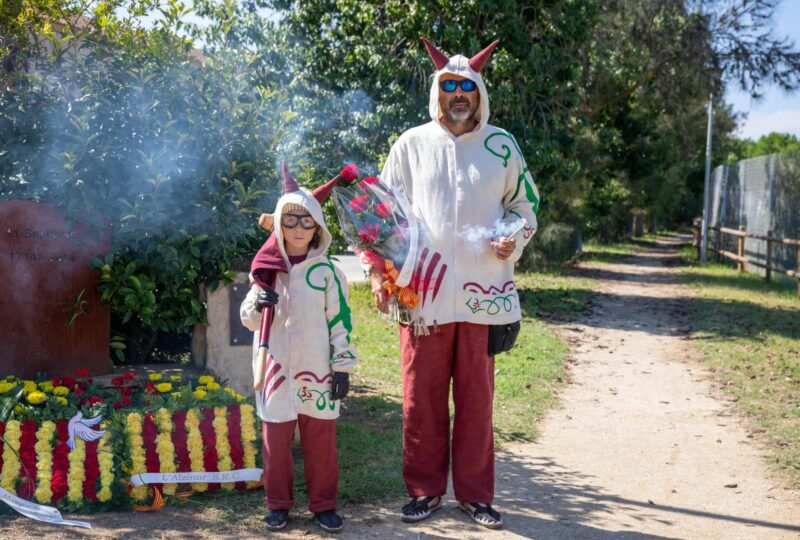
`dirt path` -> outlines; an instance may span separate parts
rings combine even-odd
[[[681,302],[690,292],[678,283],[668,264],[676,246],[666,242],[620,264],[584,264],[581,271],[601,281],[600,292],[586,317],[562,330],[573,346],[572,381],[561,393],[562,407],[550,413],[543,422],[541,438],[537,444],[516,445],[498,453],[496,505],[506,520],[505,530],[492,532],[476,527],[458,510],[450,494],[445,507],[421,525],[401,525],[395,513],[405,500],[377,508],[353,507],[342,509],[347,528],[338,538],[514,538],[565,539],[660,538],[711,539],[800,538],[800,495],[787,489],[766,470],[764,453],[716,390],[708,372],[693,360],[688,338],[689,324]],[[204,536],[266,537],[257,521],[222,525],[194,508],[169,508],[153,514],[113,513],[89,516],[95,529],[73,533],[92,537],[181,538]],[[65,532],[24,519],[0,520],[0,537],[22,538],[45,534],[54,539]],[[299,514],[284,533],[269,535],[276,538],[320,537],[308,514]]]

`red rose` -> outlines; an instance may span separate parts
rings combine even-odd
[[[380,225],[376,223],[371,224],[365,224],[358,232],[359,238],[365,243],[372,243],[378,240],[380,232]]]
[[[113,407],[116,409],[118,409],[122,408],[123,404],[124,403],[120,400],[118,400],[113,403]]]
[[[379,216],[383,218],[387,218],[391,216],[392,212],[391,205],[387,203],[381,203],[376,206],[376,212]]]
[[[78,383],[74,378],[70,377],[55,377],[53,380],[53,386],[65,386],[71,390],[75,388]]]
[[[368,206],[368,197],[365,195],[361,195],[351,200],[348,204],[349,207],[359,214],[366,210]]]
[[[104,403],[104,399],[98,396],[91,396],[88,401],[89,405],[93,405],[99,403]]]
[[[358,178],[359,172],[357,165],[355,163],[351,163],[345,167],[341,170],[340,174],[344,179],[348,181],[352,181]]]
[[[372,185],[378,183],[378,178],[373,176],[374,177],[368,177],[363,179],[360,184],[365,191],[366,191],[366,186]]]
[[[88,369],[77,369],[75,373],[76,376],[79,377],[87,377],[89,376],[89,372]]]

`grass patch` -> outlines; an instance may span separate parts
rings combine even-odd
[[[602,243],[595,241],[588,241],[583,244],[583,249],[579,256],[581,260],[586,260],[610,263],[614,263],[620,260],[634,255],[640,246],[632,242]]]
[[[774,449],[773,462],[788,473],[795,484],[800,486],[800,324],[800,304],[794,280],[780,279],[770,283],[757,274],[739,273],[729,264],[710,263],[704,266],[691,265],[681,268],[681,274],[695,291],[696,298],[689,303],[694,329],[693,338],[708,364],[733,398],[754,423],[755,429]],[[689,245],[681,252],[689,262],[696,258],[696,250]]]

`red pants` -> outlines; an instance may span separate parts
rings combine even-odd
[[[318,419],[299,414],[297,421],[275,423],[271,422],[262,422],[264,480],[267,508],[273,510],[283,509],[287,510],[293,507],[294,464],[291,449],[294,437],[295,424],[299,423],[310,512],[318,512],[337,509],[338,471],[336,439],[336,421]]]
[[[403,385],[403,474],[410,497],[438,496],[446,494],[451,447],[449,438],[450,430],[449,395],[451,378],[453,383],[454,417],[452,443],[453,485],[456,499],[463,502],[490,504],[494,494],[494,445],[492,425],[492,406],[494,387],[494,358],[488,355],[488,326],[469,323],[451,323],[433,328],[430,336],[414,336],[412,327],[400,326]]]

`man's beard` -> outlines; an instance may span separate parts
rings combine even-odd
[[[463,101],[458,101],[454,102],[452,101],[448,104],[449,106],[445,112],[446,117],[450,122],[459,124],[461,123],[465,123],[473,119],[475,112],[471,107],[471,104],[465,100]],[[466,104],[466,108],[462,108],[454,109],[453,106],[460,103]]]

